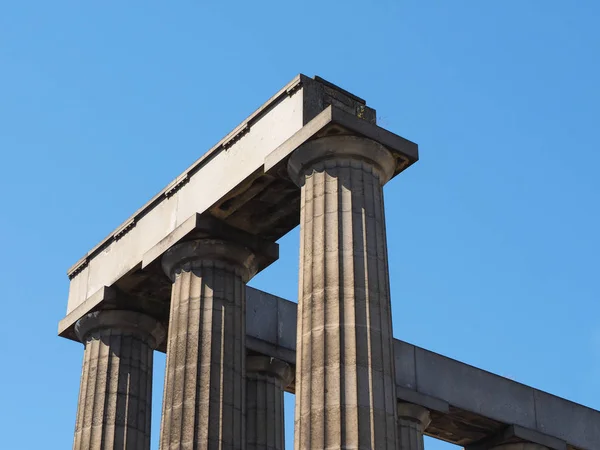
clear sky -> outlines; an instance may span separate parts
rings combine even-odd
[[[385,187],[395,337],[598,409],[600,405],[599,193],[600,137],[598,133],[600,94],[600,4],[592,0],[433,1],[415,0],[267,2],[135,1],[7,1],[0,3],[0,255],[0,277],[2,288],[0,387],[0,448],[64,450],[72,445],[83,346],[56,336],[57,323],[65,314],[68,287],[67,268],[298,73],[323,77],[366,99],[377,110],[380,125],[420,144],[420,161]],[[281,240],[281,259],[250,284],[295,301],[297,294],[298,234],[297,229]],[[156,355],[153,449],[157,449],[164,355]],[[288,448],[292,448],[293,397],[286,396]],[[453,447],[428,439],[427,450],[441,450]]]

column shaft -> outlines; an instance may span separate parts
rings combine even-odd
[[[216,260],[217,256],[238,251],[248,255],[243,249],[229,249],[224,242],[205,240],[179,244],[171,249],[163,258],[163,266],[174,281],[171,300],[161,435],[161,450],[188,449],[242,449],[245,441],[244,431],[245,391],[245,277],[242,268],[231,262]]]
[[[246,422],[247,450],[284,450],[285,446],[284,419],[284,389],[291,381],[293,375],[289,365],[276,359],[264,356],[249,356],[247,360],[247,385]]]
[[[73,450],[115,450],[119,449],[138,450],[150,450],[153,350],[165,334],[155,320],[138,313],[123,311],[103,311],[89,314],[78,322],[76,329],[85,347]]]
[[[389,177],[378,163],[393,165],[393,158],[384,148],[368,140],[345,136],[319,139],[306,144],[293,155],[288,167],[293,177],[298,167],[303,166],[297,174],[301,188],[300,274],[298,322],[296,402],[296,449],[396,449],[396,401],[392,346],[391,313],[382,185]],[[315,162],[305,161],[319,154],[331,155]],[[375,155],[379,162],[370,160]],[[312,153],[305,159],[303,153]]]

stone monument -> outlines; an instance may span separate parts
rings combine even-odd
[[[422,450],[424,434],[476,450],[600,450],[600,416],[599,412],[394,339],[392,328],[383,185],[418,161],[417,145],[377,125],[375,111],[362,99],[318,77],[299,75],[69,269],[70,287],[66,317],[59,324],[59,336],[84,343],[83,364],[73,449],[80,450],[149,450],[153,352],[167,352],[159,449],[279,450],[284,448],[283,391],[296,394],[295,450]],[[248,280],[278,259],[278,239],[300,224],[300,268],[298,304],[246,287]]]

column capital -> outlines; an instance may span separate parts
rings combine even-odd
[[[425,408],[415,404],[403,402],[399,402],[397,406],[397,410],[398,418],[408,420],[419,423],[423,431],[428,427],[431,422],[430,414],[429,410]]]
[[[287,387],[294,379],[294,372],[289,364],[276,358],[259,355],[249,355],[246,360],[246,373],[266,373],[280,379],[283,387]]]
[[[388,182],[393,175],[396,167],[395,158],[389,150],[378,142],[363,137],[347,135],[324,136],[307,142],[294,151],[288,162],[288,172],[292,180],[300,187],[304,184],[303,176],[310,170],[321,167],[327,167],[327,164],[336,161],[350,160],[356,164],[365,163],[370,165],[378,176],[382,185]]]
[[[161,344],[165,337],[165,329],[157,320],[147,315],[138,312],[123,310],[102,310],[86,314],[85,316],[78,320],[75,326],[75,332],[80,341],[83,343],[92,335],[109,329],[115,329],[126,332],[137,334],[149,339],[149,345],[154,349]]]
[[[254,276],[259,269],[259,262],[255,253],[245,246],[235,243],[220,239],[197,239],[178,243],[165,252],[162,258],[162,267],[166,275],[173,281],[177,272],[194,270],[207,263],[216,267],[221,266],[236,272],[246,282]]]

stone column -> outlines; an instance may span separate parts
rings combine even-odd
[[[425,430],[429,425],[431,421],[429,411],[423,407],[413,404],[400,402],[397,409],[398,415],[398,441],[399,443],[398,450],[424,450],[424,443],[423,434]]]
[[[218,449],[237,450],[245,447],[245,363],[246,359],[245,338],[245,284],[257,271],[253,253],[245,247],[221,240],[200,239],[175,245],[165,253],[162,260],[163,268],[174,283],[172,289],[160,446],[161,450],[188,449]]]
[[[246,421],[247,450],[283,450],[285,446],[284,419],[284,390],[291,382],[293,378],[293,372],[290,366],[286,363],[277,359],[265,356],[248,356],[247,360],[246,371],[247,386]]]
[[[85,347],[73,450],[150,450],[152,382],[153,351],[164,339],[164,329],[156,320],[146,315],[130,311],[106,310],[88,314],[78,321],[75,327],[76,334]]]
[[[293,153],[288,164],[289,175],[301,188],[300,255],[295,421],[297,450],[329,449],[364,449],[375,450],[396,448],[396,406],[395,381],[392,350],[392,332],[388,264],[382,186],[393,174],[395,162],[390,152],[378,143],[364,138],[343,135],[323,137],[308,142]]]

